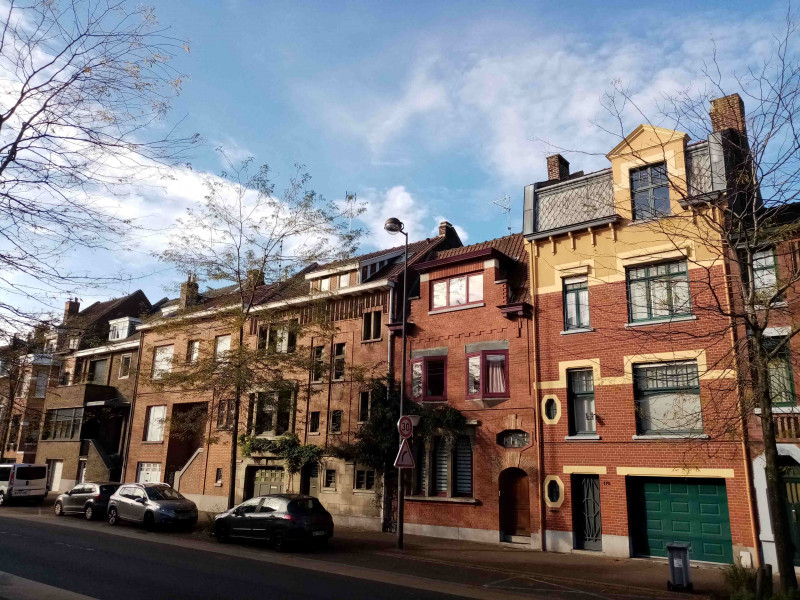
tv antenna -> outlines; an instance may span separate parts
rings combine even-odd
[[[510,235],[512,229],[511,224],[511,199],[509,195],[505,195],[502,199],[494,200],[491,203],[499,207],[503,213],[508,214],[508,231]]]
[[[345,191],[345,207],[342,213],[347,215],[349,220],[348,227],[348,233],[351,233],[352,227],[352,220],[355,213],[355,208],[357,201],[357,192],[352,192]]]

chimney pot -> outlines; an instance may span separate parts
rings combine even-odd
[[[440,237],[446,236],[448,231],[454,229],[451,223],[447,221],[440,222],[438,232]]]
[[[546,157],[547,165],[548,181],[562,181],[568,179],[570,174],[569,162],[560,154],[557,154]]]
[[[71,298],[65,303],[64,318],[64,322],[69,317],[79,314],[80,303],[77,297],[75,299]]]
[[[197,303],[199,292],[199,286],[194,275],[190,273],[188,274],[187,281],[181,284],[179,307],[183,309],[190,307]]]
[[[713,132],[717,132],[727,129],[734,129],[746,135],[746,128],[744,104],[740,96],[736,93],[733,94],[711,100],[710,116]]]

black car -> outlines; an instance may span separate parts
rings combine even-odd
[[[83,514],[87,521],[105,515],[111,495],[119,488],[120,484],[114,483],[83,483],[77,485],[67,492],[60,494],[56,500],[54,510],[56,516],[62,516],[66,514]]]
[[[214,533],[218,540],[223,542],[231,538],[240,538],[261,539],[269,541],[275,549],[282,550],[291,544],[302,542],[324,547],[333,535],[334,524],[330,514],[315,497],[296,494],[278,494],[253,498],[215,517]]]

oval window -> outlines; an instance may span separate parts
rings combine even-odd
[[[557,404],[555,399],[551,398],[546,401],[545,406],[545,415],[547,419],[552,420],[556,418],[558,410]]]
[[[560,486],[556,480],[549,480],[547,487],[547,494],[548,500],[552,503],[557,503],[560,499]]]

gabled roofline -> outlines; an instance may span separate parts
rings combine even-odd
[[[491,247],[472,251],[439,259],[428,261],[414,265],[411,267],[419,272],[424,272],[439,267],[473,260],[495,258],[499,259],[512,260],[512,259],[495,248]]]
[[[665,128],[655,126],[648,124],[640,124],[610,151],[605,155],[609,160],[617,156],[629,154],[634,151],[630,149],[632,141],[646,131],[651,131],[657,135],[663,144],[681,140],[687,142],[691,139],[687,133]],[[666,137],[666,139],[661,140],[663,133]],[[621,151],[626,148],[628,151]]]

